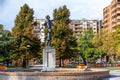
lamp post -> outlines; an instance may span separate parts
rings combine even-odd
[[[26,48],[25,60],[25,68],[27,68],[28,64],[28,56],[27,58],[28,54],[28,50],[30,47],[30,45],[27,45]]]

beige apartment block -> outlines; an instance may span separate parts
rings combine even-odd
[[[103,26],[105,30],[109,33],[110,32],[114,32],[117,25],[120,25],[120,0],[112,0],[111,4],[104,8],[103,13]]]
[[[71,20],[70,24],[69,25],[70,27],[76,35],[76,39],[77,38],[81,35],[79,34],[83,34],[84,30],[92,29],[94,34],[97,34],[102,27],[102,21],[100,20],[90,20],[84,19],[82,20]]]
[[[33,31],[34,36],[38,37],[38,40],[39,38],[41,42],[44,42],[45,40],[45,35],[44,31],[45,25],[44,27],[45,19],[37,19],[35,17],[33,22],[36,22],[36,26],[35,24]]]

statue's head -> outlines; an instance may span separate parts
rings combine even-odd
[[[48,14],[46,17],[47,20],[50,20],[50,16]]]

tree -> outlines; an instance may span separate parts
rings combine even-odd
[[[28,56],[28,55],[25,54],[27,54],[27,51],[28,53],[29,51],[29,57],[27,58],[38,57],[40,56],[40,41],[36,36],[35,38],[33,33],[32,33],[34,26],[32,23],[33,21],[33,16],[34,12],[33,9],[29,8],[30,7],[26,4],[24,4],[19,13],[16,17],[15,22],[15,27],[13,27],[12,32],[12,34],[14,38],[14,44],[12,52],[11,50],[13,57],[14,59],[16,56],[16,59],[23,59],[24,62],[25,58],[24,60],[25,56],[27,56]],[[27,48],[27,45],[30,45],[30,48]]]
[[[116,26],[116,38],[117,50],[117,55],[120,56],[120,25],[118,26]]]
[[[95,47],[96,59],[101,58],[101,59],[107,55],[106,52],[106,50],[102,48],[103,44],[103,39],[102,39],[104,35],[104,33],[102,29],[99,34],[96,34],[92,40],[92,43],[94,46]]]
[[[6,30],[5,31],[3,25],[0,25],[0,52],[3,54],[0,54],[2,59],[0,60],[5,62],[4,63],[8,66],[9,66],[10,54],[10,52],[9,54],[11,47],[12,42],[13,44],[13,39],[11,35],[10,31]]]
[[[91,41],[92,38],[93,40],[93,34],[92,30],[85,30],[83,34],[81,34],[78,40],[78,44],[77,49],[78,47],[78,52],[82,59],[84,64],[87,65],[87,61],[93,60],[93,59],[95,55],[94,56],[95,51],[94,53],[95,49],[94,46]]]
[[[116,46],[115,39],[116,41],[115,34],[116,33],[110,32],[112,33],[107,33],[107,32],[103,30],[102,35],[101,33],[101,38],[102,44],[101,49],[105,51],[106,54],[109,58],[109,62],[114,61],[115,61],[116,50]]]
[[[75,43],[74,40],[76,38],[74,38],[72,30],[71,31],[68,25],[70,21],[69,19],[70,13],[69,9],[66,9],[68,8],[64,5],[63,7],[59,7],[59,9],[54,9],[53,16],[55,20],[54,21],[54,26],[52,28],[53,32],[52,33],[52,45],[55,47],[56,51],[57,58],[61,59],[60,60],[60,61],[64,59],[68,59],[74,56],[73,51],[71,48],[71,46]],[[61,66],[61,61],[60,64],[59,66]]]

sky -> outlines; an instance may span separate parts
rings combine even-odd
[[[34,12],[34,17],[38,18],[39,19],[44,19],[46,15],[50,15],[50,16],[52,20],[52,14],[54,9],[57,8],[62,7],[60,6],[66,5],[67,7],[70,11],[70,19],[78,19],[76,20],[85,18],[88,19],[102,19],[103,17],[103,8],[110,4],[112,0],[0,0],[0,24],[3,24],[5,29],[10,30],[11,32],[11,30],[14,26],[14,21],[16,16],[19,12],[20,11],[20,7],[22,7],[25,3],[29,5],[30,8],[33,8]]]

